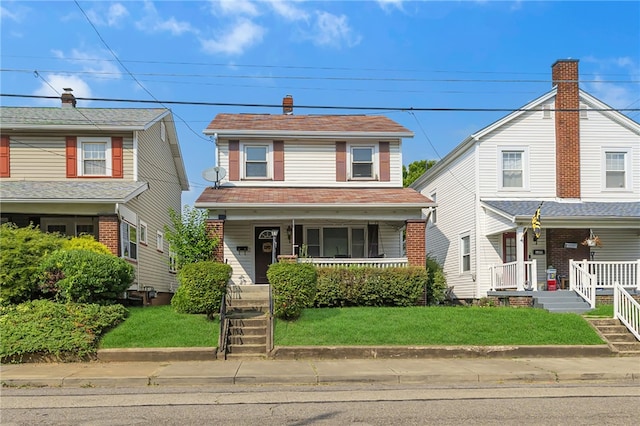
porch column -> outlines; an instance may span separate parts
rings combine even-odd
[[[516,232],[516,256],[517,266],[516,270],[517,280],[517,290],[520,291],[524,290],[525,274],[525,257],[524,259],[525,254],[524,251],[526,234],[524,232],[524,227],[517,227]]]
[[[210,238],[218,237],[218,244],[212,254],[212,260],[223,263],[224,261],[224,220],[220,219],[207,219],[206,226],[207,232]]]
[[[109,250],[116,256],[120,257],[119,246],[119,224],[117,215],[105,215],[98,217],[98,241],[106,245]]]
[[[411,219],[406,221],[406,253],[409,265],[412,266],[426,267],[426,238],[425,234],[426,226],[426,219]]]

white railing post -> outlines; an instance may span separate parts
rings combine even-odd
[[[614,285],[613,300],[613,317],[615,320],[618,316],[619,308],[619,301],[620,293],[618,285]]]
[[[637,286],[637,290],[640,291],[640,259],[638,259],[636,265],[636,269],[635,278]]]
[[[531,289],[535,291],[538,287],[537,278],[537,260],[533,258],[532,262],[530,279],[531,281]]]
[[[492,265],[490,267],[489,265],[490,275],[490,291],[494,291],[496,290],[495,273],[495,267],[496,266]]]

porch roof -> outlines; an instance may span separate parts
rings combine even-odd
[[[267,208],[280,207],[321,207],[352,207],[356,208],[371,207],[426,208],[436,205],[433,201],[411,188],[357,188],[261,187],[227,187],[223,186],[218,188],[206,188],[196,201],[195,206],[201,208],[222,208],[263,207]]]
[[[0,202],[6,203],[124,203],[148,189],[148,182],[127,182],[105,179],[98,181],[83,180],[79,181],[3,181],[0,187]]]
[[[543,219],[556,219],[560,220],[569,219],[604,219],[608,218],[615,219],[636,219],[640,220],[640,202],[574,202],[544,201],[541,209],[540,214]],[[530,221],[533,215],[540,204],[540,200],[481,200],[483,204],[505,215],[510,217],[515,221],[525,220]]]

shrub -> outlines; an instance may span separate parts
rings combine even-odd
[[[178,313],[201,314],[206,314],[210,316],[219,311],[223,298],[226,293],[226,286],[231,276],[232,268],[227,264],[210,261],[200,261],[200,262],[184,265],[177,275],[179,286],[170,303]]]
[[[272,287],[273,296],[274,314],[276,317],[288,320],[298,318],[304,308],[312,306],[316,291],[316,286],[317,276],[315,267],[311,264],[299,263],[276,263],[271,264],[267,272],[267,277]]]
[[[61,247],[63,239],[57,235],[44,233],[32,225],[22,228],[10,223],[4,223],[0,228],[0,304],[19,303],[31,299],[37,291],[38,277],[37,271],[43,257]]]
[[[41,265],[40,274],[40,289],[44,295],[51,294],[56,300],[64,302],[89,303],[112,303],[130,286],[134,279],[134,268],[126,261],[109,254],[104,254],[86,250],[58,250],[46,258]]]
[[[441,265],[433,259],[427,257],[427,264],[428,276],[426,293],[427,303],[430,305],[436,305],[442,303],[446,297],[447,283],[445,274]]]
[[[351,306],[411,306],[416,304],[422,295],[427,278],[427,273],[424,268],[416,267],[382,268],[360,267],[343,267],[339,268],[327,267],[318,268],[318,277],[317,290],[314,302],[315,306],[322,307]]]
[[[102,306],[94,304],[61,304],[46,300],[35,300],[21,304],[0,308],[0,327],[2,331],[2,338],[0,342],[0,357],[2,362],[18,362],[30,357],[37,359],[42,358],[55,361],[85,359],[95,353],[101,335],[124,320],[128,311],[121,305]]]
[[[78,237],[74,237],[64,241],[62,245],[62,249],[67,251],[72,250],[87,250],[98,253],[104,254],[113,255],[107,246],[100,242],[96,241],[92,235],[85,234]]]
[[[172,223],[172,227],[165,226],[165,236],[170,245],[171,249],[175,253],[176,265],[178,271],[185,265],[202,261],[210,261],[219,242],[219,238],[209,235],[207,228],[207,223],[208,211],[190,207],[185,205],[181,215],[177,212],[170,208],[169,215]]]

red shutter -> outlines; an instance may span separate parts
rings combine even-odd
[[[379,153],[380,159],[379,163],[380,167],[380,181],[386,182],[390,181],[390,147],[389,142],[379,142]]]
[[[68,136],[66,139],[66,174],[67,178],[74,178],[78,176],[77,169],[77,137]]]
[[[274,181],[284,181],[284,141],[273,141],[274,159]]]
[[[123,178],[123,137],[112,137],[111,140],[112,167],[112,178]]]
[[[336,142],[336,181],[341,182],[346,181],[347,172],[346,155],[346,142]]]
[[[236,181],[240,180],[239,157],[239,140],[229,140],[229,181]]]
[[[10,140],[9,136],[0,136],[0,177],[10,177]]]

